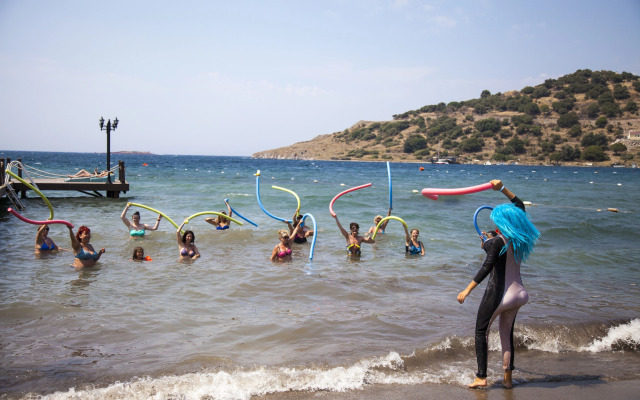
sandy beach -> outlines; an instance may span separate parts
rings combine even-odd
[[[425,384],[415,385],[372,385],[360,390],[344,392],[293,392],[272,394],[253,398],[263,400],[297,400],[320,399],[345,400],[380,399],[391,400],[446,399],[498,399],[513,400],[536,399],[554,400],[567,399],[598,400],[606,398],[617,399],[630,399],[637,398],[640,387],[640,380],[614,381],[595,380],[559,382],[542,382],[517,385],[511,390],[503,389],[499,381],[492,383],[487,388],[474,390],[452,385]]]

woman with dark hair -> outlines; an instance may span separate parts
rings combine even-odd
[[[513,204],[501,204],[494,208],[490,216],[497,226],[497,235],[484,242],[483,248],[487,255],[481,268],[466,289],[458,294],[457,300],[462,304],[471,291],[490,274],[490,278],[478,310],[475,331],[475,344],[478,369],[475,380],[467,386],[474,388],[487,386],[488,333],[492,322],[499,316],[499,330],[501,342],[504,374],[502,385],[506,388],[512,388],[512,373],[514,366],[513,330],[516,316],[520,307],[528,302],[528,294],[522,283],[520,273],[521,263],[527,260],[534,248],[540,234],[529,218],[524,209],[524,203],[511,192],[505,188],[500,180],[492,180],[493,189],[501,191]]]
[[[289,233],[293,238],[294,243],[302,244],[307,242],[307,237],[314,236],[314,231],[310,229],[305,225],[302,226],[302,230],[297,231],[294,236],[294,232],[302,222],[303,216],[298,212],[296,212],[292,219],[293,224],[288,221],[284,221],[287,223],[289,229]]]
[[[184,221],[177,230],[177,241],[179,246],[180,254],[180,259],[183,260],[195,259],[200,257],[198,250],[194,242],[195,241],[195,237],[194,233],[190,230],[185,231],[184,234],[181,235],[182,228],[187,221]]]
[[[126,217],[126,213],[132,203],[127,203],[121,215],[121,219],[125,225],[129,230],[130,236],[135,237],[141,237],[145,235],[145,231],[148,230],[155,231],[158,227],[161,219],[161,215],[158,215],[157,221],[153,227],[149,225],[140,223],[140,213],[137,211],[132,214],[132,218],[133,222],[130,222]]]
[[[39,226],[35,242],[35,253],[50,253],[56,250],[61,250],[53,241],[48,235],[49,231],[49,225],[43,225]]]
[[[418,240],[419,234],[419,230],[414,228],[410,234],[408,228],[404,225],[405,233],[405,238],[406,242],[405,251],[407,254],[416,255],[425,255],[425,248],[424,243]]]
[[[72,227],[68,226],[70,235],[71,243],[74,254],[74,267],[89,267],[94,265],[99,260],[101,255],[105,252],[104,248],[97,252],[94,249],[90,243],[91,235],[90,229],[85,226],[81,226],[78,230],[77,234],[74,235]]]
[[[215,218],[209,217],[205,218],[205,222],[209,223],[215,226],[217,230],[224,230],[229,229],[230,225],[230,220],[222,216],[218,216]],[[228,210],[228,214],[221,210],[220,213],[231,217],[233,213],[227,201],[225,201]]]
[[[347,254],[351,256],[361,256],[361,246],[362,242],[371,244],[375,243],[375,240],[367,236],[359,236],[359,225],[354,222],[350,223],[350,232],[348,232],[343,228],[338,219],[337,215],[334,215],[337,225],[343,235],[346,239],[346,246]]]

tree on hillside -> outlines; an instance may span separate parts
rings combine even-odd
[[[406,139],[402,150],[406,153],[413,153],[418,150],[426,149],[429,146],[425,137],[419,134],[413,134]]]
[[[615,85],[614,86],[613,95],[616,100],[622,100],[627,99],[631,96],[630,95],[628,88],[619,83]]]
[[[623,152],[627,150],[627,146],[626,146],[622,143],[618,142],[616,143],[615,143],[610,146],[610,150],[612,150],[616,156]]]
[[[480,97],[483,98],[487,98],[491,96],[491,92],[490,91],[485,89],[485,90],[482,91]]]
[[[585,148],[591,146],[601,146],[602,148],[606,148],[608,144],[608,139],[606,135],[602,133],[589,133],[584,135],[581,141],[581,147]]]
[[[587,116],[590,118],[597,118],[600,112],[600,106],[596,103],[592,103],[587,106],[587,107],[585,111]]]
[[[558,126],[562,128],[569,128],[575,125],[579,125],[579,120],[578,115],[574,112],[570,112],[560,116],[557,121]]]
[[[602,116],[603,117],[599,117],[595,122],[595,126],[598,128],[603,128],[607,126],[608,121],[606,117]]]
[[[604,152],[601,146],[593,145],[594,146],[589,146],[585,148],[582,154],[582,158],[587,161],[596,161],[596,162],[608,160],[609,158]]]

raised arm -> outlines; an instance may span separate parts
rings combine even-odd
[[[381,226],[381,228],[384,232],[386,229],[386,227],[390,220],[385,220]],[[392,208],[389,208],[389,210],[387,216],[387,217],[391,215]]]
[[[348,240],[349,233],[343,228],[338,219],[337,215],[334,216],[334,217],[336,221],[337,225],[344,237]]]
[[[40,225],[39,229],[38,227],[37,237],[36,235],[35,245],[36,247],[40,247],[44,241],[43,237],[45,229],[48,225]]]
[[[228,201],[225,200],[225,203],[227,207],[228,212],[228,216],[231,217],[232,217],[233,213],[231,208],[228,202]]]
[[[525,212],[525,206],[523,202],[513,193],[506,188],[500,180],[492,180],[491,183],[493,186],[493,190],[502,192],[512,203]]]
[[[181,232],[184,225],[187,221],[185,220],[177,229],[176,236],[177,234],[177,241],[179,246],[184,246],[185,243],[183,241],[181,236]]]
[[[126,217],[126,213],[131,205],[131,203],[127,203],[121,215],[121,218],[123,222],[128,229],[130,228],[130,222]]]
[[[68,227],[70,236],[71,244],[72,248],[74,252],[78,250],[81,246],[81,245],[76,238],[74,234],[73,230],[69,225]]]
[[[158,215],[157,221],[153,227],[148,226],[150,225],[145,224],[145,229],[153,231],[157,230],[159,226],[160,221],[162,217],[161,215]]]
[[[409,246],[411,243],[411,237],[407,227],[403,225],[405,232],[405,236],[406,246]]]

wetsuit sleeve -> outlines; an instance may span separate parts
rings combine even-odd
[[[494,266],[497,262],[500,256],[500,252],[503,245],[503,242],[500,237],[496,237],[486,241],[484,244],[484,249],[487,254],[487,256],[482,266],[474,278],[473,281],[477,283],[481,283],[492,270]]]
[[[514,196],[514,198],[510,200],[515,206],[519,208],[523,211],[525,211],[525,206],[523,202],[516,196]]]

